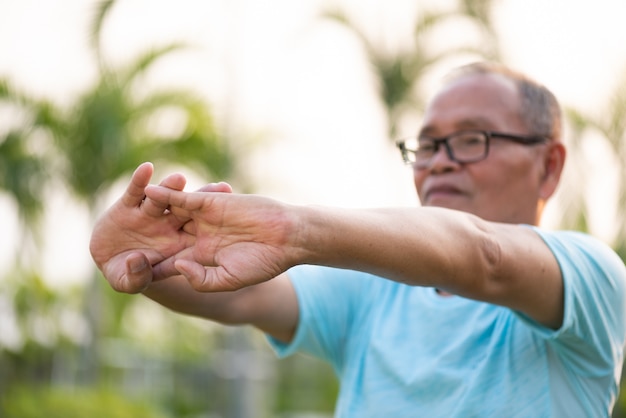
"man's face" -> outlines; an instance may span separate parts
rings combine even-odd
[[[476,163],[462,164],[450,160],[442,146],[425,169],[414,169],[414,183],[422,205],[443,207],[468,212],[487,220],[499,222],[537,224],[541,202],[541,189],[545,145],[527,146],[492,137],[487,158]],[[514,83],[498,75],[478,75],[465,76],[451,83],[436,96],[427,109],[420,135],[431,137],[445,137],[461,130],[482,130],[518,134],[530,134],[519,116],[519,99]]]

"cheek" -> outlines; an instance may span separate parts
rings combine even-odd
[[[415,170],[414,168],[413,173],[413,177],[415,189],[417,193],[419,198],[421,199],[422,195],[422,190],[426,176],[425,170]]]
[[[517,178],[517,170],[511,170],[511,165],[505,164],[486,164],[478,166],[472,167],[467,166],[467,171],[468,177],[471,183],[474,197],[478,204],[487,206],[496,204],[499,205],[503,201],[511,200],[511,193],[517,193]]]
[[[482,184],[484,193],[488,194],[490,198],[496,201],[504,201],[515,202],[522,196],[528,196],[532,191],[536,182],[534,178],[530,178],[533,172],[528,164],[523,164],[518,161],[510,161],[499,166],[493,166],[490,170],[482,172],[475,177],[476,184]]]

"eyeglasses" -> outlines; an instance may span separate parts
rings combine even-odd
[[[419,169],[427,168],[433,156],[439,151],[440,145],[444,145],[448,158],[453,161],[463,164],[478,162],[488,157],[490,141],[493,138],[499,138],[525,145],[541,144],[547,142],[547,138],[540,136],[530,136],[488,131],[472,130],[455,132],[447,137],[435,138],[424,136],[405,139],[396,142],[405,163],[410,164]]]

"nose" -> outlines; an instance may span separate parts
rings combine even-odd
[[[459,163],[453,160],[450,154],[451,152],[447,143],[439,143],[437,148],[435,152],[431,158],[428,164],[425,168],[432,172],[443,172],[450,171],[458,167]]]

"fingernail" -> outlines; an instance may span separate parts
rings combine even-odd
[[[147,266],[146,261],[142,259],[130,263],[130,272],[132,273],[136,273],[140,272],[146,268]]]

